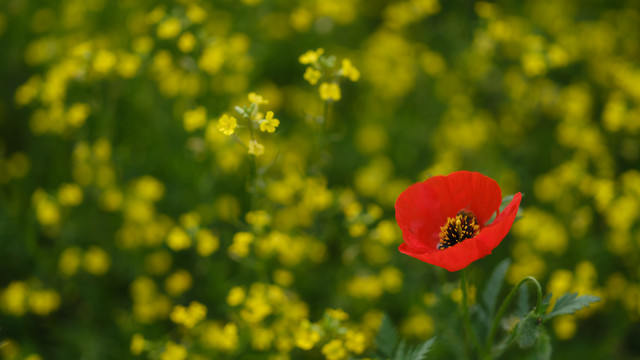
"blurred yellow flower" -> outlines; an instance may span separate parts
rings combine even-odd
[[[134,334],[131,340],[130,346],[130,350],[133,355],[140,355],[144,349],[145,347],[145,342],[146,344],[144,337],[140,334],[135,333],[137,334]]]
[[[241,304],[244,300],[246,296],[246,293],[243,287],[237,286],[235,286],[230,290],[228,295],[226,301],[229,306],[237,306]]]
[[[361,75],[359,71],[354,67],[349,59],[342,59],[341,75],[348,78],[352,81],[358,81]]]
[[[313,69],[315,68],[308,66],[310,67],[307,67],[303,76],[303,78],[307,81],[312,85],[318,84],[317,83],[322,76],[322,74],[319,70]]]
[[[327,83],[325,82],[320,85],[319,90],[321,99],[327,101],[337,101],[341,99],[341,91],[339,85],[336,83]]]
[[[303,54],[298,59],[300,63],[305,65],[308,64],[313,64],[317,62],[320,56],[324,53],[324,49],[320,48],[319,47],[316,51],[310,50],[309,50]]]
[[[181,31],[182,26],[180,20],[174,17],[170,17],[159,24],[157,28],[157,34],[159,38],[164,39],[168,39],[176,37]]]
[[[248,100],[252,103],[256,104],[257,105],[267,104],[270,102],[262,97],[264,96],[259,95],[254,92],[252,92],[248,94]]]
[[[348,353],[344,347],[343,341],[338,339],[333,339],[323,346],[321,351],[325,356],[327,360],[338,360],[347,359]]]
[[[99,276],[103,275],[107,272],[109,268],[111,263],[111,259],[109,255],[102,248],[95,246],[91,246],[84,254],[83,263],[84,270],[93,275]]]
[[[174,296],[178,296],[186,291],[191,288],[193,281],[191,274],[185,270],[179,269],[170,275],[166,278],[164,283],[165,289],[169,295]]]
[[[183,121],[184,127],[187,132],[192,132],[198,129],[203,127],[206,123],[206,110],[202,105],[194,109],[186,111],[183,116]]]
[[[174,342],[170,341],[166,345],[164,351],[160,355],[160,360],[185,360],[187,357],[187,351],[185,347],[179,344],[175,344]]]
[[[259,156],[263,154],[264,154],[264,145],[263,145],[259,143],[255,140],[250,140],[249,145],[248,153],[255,156]]]
[[[194,48],[197,42],[196,37],[190,32],[186,32],[179,37],[178,42],[178,47],[182,52],[187,53],[191,52]]]

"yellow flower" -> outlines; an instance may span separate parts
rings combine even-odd
[[[267,104],[270,102],[269,101],[265,99],[260,95],[259,95],[254,92],[252,92],[248,94],[248,100],[252,103],[256,104],[257,105]]]
[[[85,252],[83,261],[83,265],[86,271],[91,274],[98,276],[105,274],[108,270],[111,263],[111,259],[109,255],[102,249],[96,246],[92,246]]]
[[[183,345],[176,344],[171,341],[169,341],[166,346],[164,352],[160,356],[160,360],[182,360],[186,359],[187,355],[187,351]]]
[[[63,184],[58,191],[58,198],[61,205],[70,206],[74,206],[78,205],[82,202],[83,198],[83,193],[81,188],[76,184]]]
[[[157,32],[158,37],[162,39],[168,39],[176,37],[180,33],[181,29],[181,24],[179,20],[175,18],[168,18],[158,25]]]
[[[319,90],[321,99],[327,101],[331,100],[336,101],[341,99],[341,93],[339,85],[335,83],[327,83],[325,82],[320,85]]]
[[[346,350],[344,349],[342,340],[334,339],[322,347],[322,352],[325,356],[327,360],[338,360],[345,359],[348,355]]]
[[[342,76],[349,78],[350,80],[355,82],[356,81],[360,78],[360,72],[354,67],[349,59],[343,59],[342,61],[342,65],[341,70]]]
[[[353,331],[349,329],[345,335],[345,347],[352,352],[356,354],[361,354],[365,350],[366,344],[366,339],[365,335],[361,332]]]
[[[318,70],[317,70],[312,67],[307,67],[305,72],[303,76],[303,78],[307,81],[312,85],[318,84],[317,83],[322,76],[322,73]]]
[[[225,114],[219,119],[218,126],[218,130],[224,134],[227,135],[231,135],[234,133],[237,126],[237,120],[233,117]]]
[[[264,132],[266,131],[270,133],[274,133],[279,124],[280,123],[278,119],[273,118],[274,114],[272,111],[268,111],[266,115],[266,118],[261,121],[260,124],[260,130]]]
[[[186,291],[191,288],[193,281],[191,274],[185,270],[179,269],[167,277],[164,284],[166,290],[169,295],[174,296],[178,296]]]
[[[253,155],[255,156],[259,156],[263,154],[264,152],[264,146],[256,141],[252,139],[249,143],[249,148],[248,153]]]
[[[171,230],[167,236],[166,240],[167,244],[172,250],[177,251],[183,250],[191,247],[191,238],[181,227],[175,226]]]
[[[178,40],[178,47],[182,52],[187,53],[191,52],[195,46],[197,41],[194,35],[190,32],[187,32],[180,36]]]
[[[130,346],[130,350],[133,355],[139,355],[144,349],[145,345],[145,341],[144,337],[140,334],[134,334],[131,341]]]
[[[311,64],[316,63],[318,59],[324,52],[323,48],[319,48],[315,51],[311,50],[309,50],[299,57],[299,62],[302,64]]]
[[[219,245],[219,238],[213,234],[210,230],[206,229],[200,229],[196,235],[197,245],[197,253],[201,256],[205,257],[210,255],[218,249]]]
[[[194,109],[186,111],[183,116],[183,124],[186,131],[191,132],[202,127],[206,124],[206,110],[202,105]]]
[[[246,296],[246,292],[245,292],[244,288],[243,288],[239,286],[235,286],[237,287],[234,287],[230,290],[226,300],[228,305],[233,306],[237,306],[241,304],[244,300]]]

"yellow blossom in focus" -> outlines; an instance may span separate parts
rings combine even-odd
[[[268,111],[266,115],[265,119],[261,120],[260,125],[260,130],[263,132],[267,131],[265,132],[273,133],[279,125],[279,120],[274,118],[274,114],[272,111]]]
[[[180,20],[172,17],[170,17],[159,24],[157,28],[157,36],[162,39],[168,39],[176,37],[180,33],[181,29],[181,25]]]
[[[197,129],[204,127],[206,123],[206,110],[202,105],[194,109],[186,111],[183,116],[183,123],[184,127],[187,132],[192,132]]]
[[[348,78],[352,81],[358,81],[361,75],[359,71],[354,67],[349,59],[342,59],[341,75]]]
[[[263,154],[264,154],[264,145],[263,145],[259,143],[255,140],[250,140],[249,145],[248,153],[255,156],[259,156]]]
[[[187,356],[187,351],[185,347],[179,344],[175,344],[174,342],[170,341],[166,345],[164,351],[160,355],[160,360],[185,360]]]
[[[263,98],[263,96],[256,94],[258,93],[252,92],[248,94],[248,100],[252,103],[256,104],[257,105],[267,104],[270,102],[269,101]]]
[[[67,277],[74,275],[77,271],[81,263],[82,259],[82,251],[79,247],[70,247],[64,250],[60,256],[58,266],[59,271],[62,275]]]
[[[164,283],[165,289],[169,295],[174,296],[178,296],[186,291],[191,288],[193,280],[191,274],[185,270],[180,269],[176,271],[166,278]]]
[[[231,135],[234,133],[237,126],[237,120],[233,117],[225,114],[220,117],[220,118],[218,122],[218,130],[224,134],[227,135]]]
[[[305,65],[308,64],[312,64],[317,62],[319,57],[324,53],[324,49],[320,48],[319,47],[316,51],[310,50],[309,50],[302,55],[298,59],[300,63]]]
[[[307,81],[312,85],[316,85],[319,80],[322,76],[322,74],[319,70],[313,69],[315,68],[308,66],[310,67],[307,67],[303,76],[303,78]]]
[[[133,355],[137,355],[141,354],[144,349],[145,345],[145,341],[144,337],[140,334],[134,334],[134,335],[131,340],[130,346],[130,350]]]
[[[341,91],[339,85],[336,83],[327,83],[325,82],[320,85],[319,90],[321,99],[327,101],[337,101],[341,99]]]
[[[346,359],[348,355],[347,351],[344,347],[343,341],[338,339],[334,339],[329,342],[323,346],[321,351],[325,356],[327,360],[339,360]]]
[[[183,34],[182,34],[178,40],[178,47],[182,52],[187,53],[191,52],[194,48],[197,42],[196,37],[191,32],[187,32]]]
[[[83,200],[83,193],[81,188],[76,184],[63,184],[58,191],[58,198],[61,205],[70,206],[75,206],[80,204]]]
[[[83,260],[83,266],[86,271],[91,274],[98,276],[104,275],[108,270],[111,263],[111,259],[109,255],[101,248],[96,246],[92,246],[85,252]]]

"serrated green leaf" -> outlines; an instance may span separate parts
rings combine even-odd
[[[557,299],[552,311],[550,313],[543,315],[543,320],[548,320],[554,317],[559,315],[572,314],[588,306],[593,303],[597,302],[601,300],[598,296],[588,295],[577,296],[577,293],[567,293]]]
[[[397,332],[389,317],[385,314],[382,319],[380,327],[376,336],[375,343],[378,350],[385,358],[390,358],[394,355],[394,351],[398,342],[398,337]]]
[[[536,343],[540,334],[540,323],[537,316],[531,311],[518,325],[516,338],[518,345],[522,348],[529,348],[533,347]]]
[[[421,360],[425,359],[428,352],[429,352],[435,341],[435,337],[434,337],[418,345],[410,350],[408,350],[405,358],[409,360]]]
[[[500,292],[504,278],[511,262],[510,259],[505,259],[497,265],[491,275],[483,293],[482,298],[487,310],[489,318],[492,318],[495,311],[496,304],[498,296]]]
[[[393,358],[395,360],[410,360],[407,358],[406,347],[406,342],[403,338],[400,342]]]

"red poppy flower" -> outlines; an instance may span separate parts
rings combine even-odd
[[[402,231],[404,242],[399,248],[400,252],[425,262],[453,271],[463,269],[471,263],[489,254],[502,240],[511,228],[521,201],[521,194],[517,193],[503,211],[499,212],[502,199],[501,189],[495,180],[476,172],[458,171],[446,176],[434,176],[423,182],[411,185],[398,198],[395,205],[396,219]],[[486,224],[495,212],[498,212],[493,222]]]

